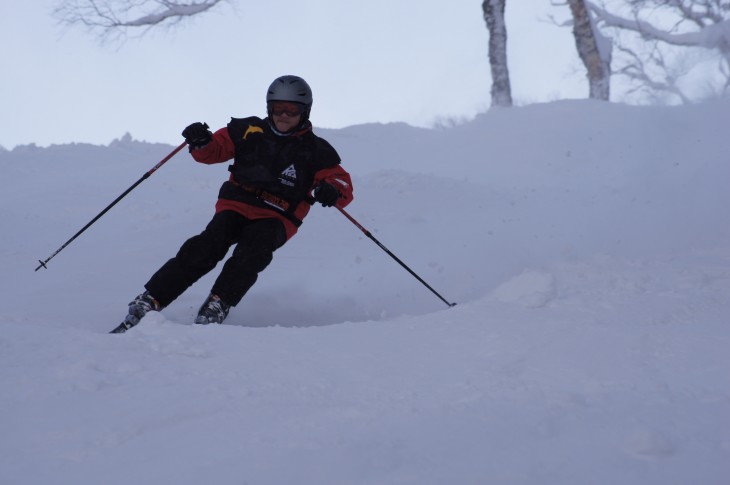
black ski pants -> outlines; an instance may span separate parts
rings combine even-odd
[[[286,235],[283,223],[274,218],[251,220],[234,211],[223,211],[216,213],[203,232],[187,240],[181,247],[176,256],[165,263],[151,278],[145,287],[154,298],[164,307],[168,305],[199,279],[213,269],[226,255],[231,246],[235,245],[233,252],[224,265],[210,292],[217,295],[224,301],[233,306],[237,305],[257,279],[259,273],[272,262],[273,252],[286,242]]]

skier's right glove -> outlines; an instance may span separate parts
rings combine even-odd
[[[191,149],[198,149],[207,145],[212,139],[212,134],[207,123],[196,122],[188,126],[183,130],[182,134]]]

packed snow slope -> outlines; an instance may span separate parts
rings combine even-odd
[[[356,199],[347,211],[456,307],[448,308],[337,211],[315,206],[297,236],[275,254],[275,260],[223,326],[197,327],[191,323],[217,272],[205,277],[161,313],[151,314],[126,335],[109,335],[151,274],[210,219],[219,184],[227,177],[226,164],[211,167],[194,163],[187,153],[178,154],[37,273],[34,268],[174,148],[122,138],[105,147],[80,144],[0,150],[2,231],[0,235],[0,262],[3,272],[0,313],[0,484],[368,484],[521,484],[724,485],[730,482],[730,158],[730,100],[689,107],[634,107],[585,101],[567,101],[489,112],[461,126],[430,130],[395,124],[319,130],[339,151],[356,184]],[[176,120],[174,131],[195,120]]]

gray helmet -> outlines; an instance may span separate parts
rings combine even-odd
[[[310,115],[313,98],[311,89],[305,80],[297,76],[291,75],[285,75],[274,80],[268,89],[266,98],[267,104],[267,114],[271,120],[271,103],[277,101],[282,101],[298,103],[304,106],[299,124],[295,130],[306,126]]]
[[[266,99],[267,103],[274,101],[286,101],[299,103],[305,105],[308,112],[311,107],[313,100],[312,92],[310,87],[305,80],[297,76],[291,75],[285,75],[274,80],[268,89]]]

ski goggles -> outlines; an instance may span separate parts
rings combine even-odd
[[[276,116],[280,116],[285,114],[290,117],[294,117],[298,116],[302,114],[305,108],[303,105],[297,103],[289,102],[275,102],[277,101],[269,103],[269,110],[271,114]]]

